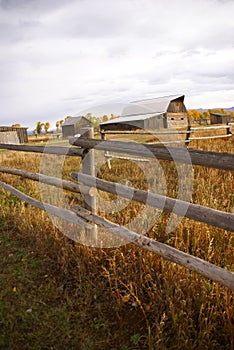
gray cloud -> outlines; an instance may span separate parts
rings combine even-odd
[[[118,102],[127,102],[132,99],[144,98],[173,93],[186,93],[189,104],[193,107],[201,103],[200,96],[205,96],[204,104],[220,102],[233,104],[233,94],[234,48],[233,41],[234,23],[232,19],[234,8],[234,1],[208,0],[173,0],[123,0],[115,1],[102,0],[95,2],[91,0],[70,1],[60,0],[30,0],[26,1],[0,0],[0,43],[1,47],[0,64],[1,83],[0,90],[0,124],[7,121],[11,123],[21,120],[32,125],[44,115],[56,120],[64,115],[75,113],[95,105]]]
[[[35,0],[0,0],[0,8],[1,8],[7,11],[13,11],[15,12],[22,11],[27,13],[27,11],[31,12],[32,15],[36,13],[41,13],[50,12],[55,10],[61,7],[66,6],[67,2],[66,0],[49,0],[51,1],[43,0],[39,0],[41,1]],[[70,3],[80,1],[78,0],[69,0]]]

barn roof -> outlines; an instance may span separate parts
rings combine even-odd
[[[148,114],[137,115],[129,116],[124,116],[112,119],[105,122],[100,123],[100,125],[105,125],[109,124],[122,123],[131,122],[148,119],[152,117],[162,115],[163,113],[153,113]]]
[[[211,112],[209,113],[211,114],[218,117],[226,117],[231,115],[226,113],[221,113]]]
[[[184,101],[184,95],[168,95],[170,96],[158,97],[160,98],[147,99],[136,101],[134,101],[128,104],[123,110],[121,116],[139,115],[161,113],[166,112],[171,101],[179,99],[179,100]]]
[[[81,120],[82,118],[87,119],[88,122],[89,120],[83,116],[78,116],[76,117],[72,117],[67,119],[62,125],[62,127],[65,126],[73,125]]]

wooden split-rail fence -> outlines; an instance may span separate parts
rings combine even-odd
[[[187,130],[165,130],[167,131],[160,130],[156,131],[122,130],[121,131],[115,130],[101,130],[101,136],[102,140],[106,140],[108,135],[142,135],[146,136],[149,135],[153,136],[159,139],[151,142],[147,142],[147,144],[162,145],[173,145],[182,144],[187,148],[192,141],[225,138],[233,137],[232,130],[234,123],[229,122],[225,125],[218,125],[202,127],[193,127],[190,125],[188,125]],[[144,158],[137,159],[124,156],[111,155],[109,151],[105,151],[105,157],[109,168],[111,168],[110,160],[115,158],[128,160],[132,160],[144,162],[147,162],[148,160]],[[221,134],[210,135],[210,132],[220,132],[225,131]],[[200,131],[205,132],[205,135],[200,136],[195,134],[202,132]],[[209,135],[206,134],[208,131]]]
[[[98,215],[95,198],[98,189],[103,191],[136,201],[147,205],[156,208],[214,226],[225,230],[234,231],[234,214],[220,211],[207,207],[160,195],[98,178],[94,176],[94,149],[100,151],[127,154],[139,157],[154,158],[182,163],[191,163],[195,165],[230,171],[234,171],[234,154],[204,151],[182,147],[177,147],[149,144],[138,144],[134,142],[128,142],[109,140],[98,140],[93,138],[93,128],[83,128],[81,137],[70,138],[70,144],[74,147],[13,145],[0,144],[0,149],[28,152],[73,156],[82,157],[82,172],[73,172],[70,177],[77,182],[64,180],[42,174],[29,172],[20,169],[16,169],[0,166],[0,172],[19,176],[74,192],[81,193],[85,196],[86,204],[85,208],[77,205],[70,210],[39,201],[25,194],[4,182],[0,182],[0,186],[31,205],[74,224],[81,225],[87,229],[86,233],[96,235],[98,240],[97,225],[111,233],[147,250],[151,251],[172,262],[183,266],[227,287],[234,290],[234,273],[191,255],[138,233],[132,231],[126,227],[118,225]],[[189,157],[185,156],[185,152],[189,154]]]
[[[234,124],[229,122],[225,125],[217,125],[201,127],[193,127],[190,125],[188,125],[187,130],[180,130],[152,131],[126,130],[122,131],[114,130],[101,130],[102,139],[105,139],[105,135],[128,135],[126,134],[135,135],[151,135],[157,137],[169,136],[170,135],[179,136],[172,140],[166,141],[165,139],[152,142],[154,144],[171,144],[184,143],[187,147],[191,141],[200,140],[213,139],[230,137],[233,135],[231,130]],[[202,131],[208,131],[210,134],[210,131],[221,131],[222,129],[226,133],[217,135],[197,136],[196,133]],[[181,135],[185,135],[185,141],[181,137],[178,139]]]

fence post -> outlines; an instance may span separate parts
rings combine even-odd
[[[188,125],[187,132],[185,140],[185,147],[188,147],[190,140],[189,142],[190,138],[191,130],[191,125]]]
[[[94,153],[94,149],[86,149],[86,152],[83,153],[82,158],[82,173],[95,177],[95,172]],[[84,204],[85,208],[92,212],[94,214],[98,213],[97,212],[96,201],[96,196],[94,195],[90,195],[90,193],[86,194],[83,194],[85,202]],[[81,129],[81,138],[92,139],[94,138],[94,131],[93,127],[84,127],[82,128]],[[86,233],[90,235],[95,240],[97,240],[97,225],[92,225],[95,226],[91,229],[87,229],[86,227]]]
[[[225,124],[229,127],[226,128],[226,133],[227,135],[231,135],[232,134],[231,129],[231,124],[228,122]]]
[[[111,167],[110,158],[108,157],[109,153],[108,151],[104,151],[104,156],[107,162],[108,169],[111,170]],[[101,130],[101,138],[102,140],[106,140],[106,135],[104,131],[105,130]]]

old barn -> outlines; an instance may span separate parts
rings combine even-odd
[[[77,117],[72,117],[66,120],[62,125],[62,134],[64,138],[73,136],[80,133],[80,129],[83,127],[87,126],[91,126],[91,123],[88,119],[83,116],[79,116]]]
[[[230,122],[230,118],[231,118],[230,114],[219,113],[211,112],[210,113],[210,124],[225,124],[229,122]]]
[[[169,128],[184,127],[188,125],[188,119],[187,112],[186,108],[184,104],[184,95],[172,95],[168,96],[137,101],[132,102],[124,108],[122,112],[121,117],[117,118],[101,123],[100,126],[101,130],[129,130],[144,129],[148,130],[164,128]]]

